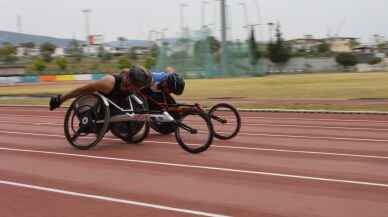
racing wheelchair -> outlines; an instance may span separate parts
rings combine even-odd
[[[225,103],[221,103],[217,104],[210,108],[208,112],[203,109],[197,104],[192,105],[188,104],[177,103],[173,97],[169,94],[162,92],[158,94],[153,94],[152,90],[148,88],[141,91],[142,96],[147,99],[148,104],[151,110],[161,110],[168,111],[171,116],[178,120],[182,118],[182,113],[184,113],[185,109],[196,109],[197,112],[202,114],[210,120],[212,124],[214,135],[217,139],[226,140],[234,138],[238,133],[241,127],[241,118],[239,113],[236,108],[229,104]],[[170,122],[161,122],[151,119],[149,124],[152,129],[161,134],[170,134],[175,132],[177,126]]]
[[[179,117],[171,115],[168,109],[149,110],[147,101],[143,95],[131,95],[119,102],[114,102],[98,92],[77,97],[68,109],[65,116],[64,130],[66,138],[71,145],[77,149],[86,150],[91,148],[98,144],[107,132],[110,130],[115,136],[128,143],[140,143],[148,136],[150,129],[150,123],[160,123],[160,125],[166,124],[174,129],[176,140],[181,147],[188,152],[193,154],[200,153],[208,149],[213,141],[214,133],[213,126],[207,114],[197,105],[192,105],[176,104],[175,108],[179,110]]]

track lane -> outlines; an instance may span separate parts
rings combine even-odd
[[[238,175],[220,172],[209,173],[205,172],[194,172],[186,169],[158,167],[152,166],[131,166],[124,163],[102,163],[93,159],[81,160],[71,159],[71,165],[67,159],[60,156],[37,158],[28,154],[24,155],[16,154],[8,154],[8,160],[16,156],[18,164],[14,168],[6,167],[0,167],[0,173],[2,177],[6,176],[10,179],[57,188],[65,188],[86,193],[102,194],[119,198],[129,196],[133,199],[151,202],[160,202],[178,204],[182,207],[190,207],[190,201],[195,201],[194,206],[216,210],[231,210],[224,213],[236,216],[262,216],[262,214],[275,215],[300,216],[304,213],[302,207],[294,205],[294,197],[310,207],[309,216],[324,213],[328,216],[342,212],[349,214],[357,210],[356,216],[366,216],[372,212],[371,207],[381,211],[387,210],[386,197],[387,189],[382,189],[378,187],[315,181],[297,180],[290,178],[275,178],[268,176],[254,176],[247,174]],[[343,207],[352,207],[351,212]],[[326,210],[328,205],[333,209]],[[256,208],[259,202],[260,209]],[[49,159],[51,164],[46,164]],[[126,171],[130,169],[130,174]],[[188,194],[187,189],[191,189]]]
[[[190,202],[198,200],[198,195],[208,198],[200,207],[209,207],[209,211],[227,211],[220,213],[238,216],[379,216],[387,211],[386,189],[377,187],[337,182],[329,182],[270,175],[236,174],[224,171],[212,171],[190,168],[175,168],[164,166],[117,162],[107,162],[95,159],[76,159],[63,156],[49,156],[38,154],[13,152],[2,150],[0,155],[9,160],[0,163],[0,172],[1,176],[33,184],[45,183],[51,187],[65,187],[90,193],[94,191],[123,198],[134,192],[139,193],[140,197],[147,197],[151,194],[161,195],[162,200],[175,200],[168,196],[184,194],[189,196],[175,203],[184,207],[199,208],[198,204]],[[192,156],[185,153],[175,144],[173,138],[151,135],[151,141],[141,146],[125,145],[109,136],[95,149],[85,152],[79,152],[69,147],[64,138],[61,126],[37,126],[33,129],[28,123],[21,122],[14,125],[7,123],[1,124],[2,115],[0,119],[0,128],[6,131],[9,127],[15,130],[42,133],[47,132],[60,135],[56,137],[38,136],[28,137],[22,134],[12,134],[0,133],[0,145],[12,148],[28,148],[71,153],[82,153],[126,158],[139,157],[143,160],[173,161],[171,163],[200,164],[225,168],[225,165],[235,169],[267,170],[271,173],[282,172],[294,172],[298,175],[317,175],[329,178],[358,178],[362,181],[388,182],[385,166],[387,161],[383,159],[367,159],[354,156],[342,156],[307,153],[287,152],[292,150],[304,148],[317,151],[336,150],[367,155],[373,153],[387,156],[387,145],[370,141],[355,142],[349,141],[336,141],[318,140],[310,138],[266,137],[257,142],[257,137],[242,134],[236,139],[229,141],[216,141],[213,148],[202,155]],[[107,184],[118,182],[117,177],[125,177],[121,180],[136,180],[138,185],[145,185],[136,190],[130,186],[125,186],[123,191]],[[60,183],[61,175],[53,175],[55,167],[59,171],[64,168],[73,168],[78,168],[76,173],[68,175],[66,180]],[[285,148],[284,152],[279,151],[238,149],[215,147],[220,146],[241,147],[246,146],[266,148],[270,147]],[[150,191],[155,184],[145,180],[156,180],[154,173],[159,175],[162,188],[170,189],[169,194],[160,190]],[[87,176],[89,171],[99,181],[94,182],[94,188],[88,188]],[[197,192],[189,191],[184,192],[181,188],[188,187],[195,189],[185,178],[196,181]],[[17,121],[34,121],[33,117],[27,116],[10,116],[11,121],[14,117]],[[21,162],[20,167],[14,168],[1,165],[8,162]],[[60,115],[47,116],[48,121],[61,121]],[[105,170],[116,174],[108,177],[98,178]],[[127,167],[138,171],[133,174],[124,174]],[[38,172],[29,171],[31,165],[43,169]],[[354,123],[363,127],[360,123],[374,124],[366,119]],[[250,126],[244,130],[255,132],[255,126]],[[54,168],[48,168],[51,162]],[[313,121],[319,126],[320,121]],[[384,122],[376,122],[383,126]],[[348,120],[346,124],[353,123]],[[308,211],[303,207],[309,207]]]
[[[0,197],[0,202],[3,207],[7,207],[7,209],[1,209],[3,217],[42,217],[65,216],[81,216],[85,217],[104,216],[114,217],[131,216],[156,216],[160,217],[169,216],[194,216],[191,214],[186,214],[181,212],[177,212],[159,209],[154,209],[137,205],[122,203],[109,201],[95,198],[81,197],[65,194],[56,193],[6,184],[0,182],[0,192],[9,197]]]
[[[152,161],[174,163],[188,163],[194,165],[198,165],[198,159],[204,166],[210,166],[232,168],[238,169],[291,174],[296,175],[315,176],[327,178],[344,179],[363,181],[379,182],[388,180],[388,176],[385,172],[385,166],[388,161],[388,158],[380,159],[370,158],[368,159],[352,157],[320,155],[320,156],[305,153],[267,152],[254,152],[250,151],[236,152],[232,149],[212,149],[211,153],[198,156],[187,154],[172,142],[167,144],[163,143],[155,144],[155,142],[151,142],[138,146],[130,146],[123,144],[118,139],[113,140],[114,144],[106,144],[103,140],[103,145],[86,152],[73,150],[58,134],[57,138],[50,137],[45,139],[50,145],[48,150],[69,153],[89,154],[107,157]],[[22,140],[14,141],[10,135],[12,141],[8,141],[7,147],[14,147],[18,145],[21,148],[27,149],[36,148],[35,143],[39,143],[42,139],[33,137],[27,143]],[[61,151],[58,150],[58,146],[50,146],[58,142],[62,144]],[[351,171],[350,168],[358,168],[356,173]],[[38,150],[46,150],[44,145]],[[377,168],[371,172],[370,167]],[[4,145],[6,140],[4,137]],[[50,142],[53,138],[54,142]]]

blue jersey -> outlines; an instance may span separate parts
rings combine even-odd
[[[159,83],[166,77],[168,76],[168,73],[164,72],[152,72],[152,77],[153,79],[152,84],[148,91],[147,91],[149,95],[155,99],[161,99],[162,97],[162,92],[158,88]]]
[[[153,85],[156,84],[154,85],[158,85],[164,78],[168,76],[168,73],[164,72],[152,72],[153,81]]]

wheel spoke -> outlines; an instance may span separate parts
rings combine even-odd
[[[212,114],[211,117],[213,119],[223,124],[226,124],[227,122],[228,121],[223,118],[221,118]]]

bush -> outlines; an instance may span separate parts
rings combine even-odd
[[[35,70],[36,70],[40,72],[44,71],[47,67],[45,63],[42,59],[35,59],[33,62],[33,63]]]
[[[40,45],[40,49],[41,55],[44,61],[48,63],[52,61],[52,56],[55,51],[56,47],[57,46],[51,43],[47,42]]]
[[[341,65],[345,68],[352,66],[355,66],[358,62],[357,58],[354,54],[350,53],[341,53],[336,56],[336,62]]]
[[[370,59],[368,62],[369,65],[374,65],[378,64],[382,62],[382,59],[378,57],[373,57],[375,58]]]
[[[147,69],[151,69],[152,67],[156,65],[156,61],[155,58],[150,57],[148,58],[147,58],[144,65]]]
[[[67,68],[68,64],[67,59],[62,57],[63,58],[57,58],[55,62],[56,62],[56,64],[61,70],[65,70]]]
[[[124,57],[120,57],[118,61],[118,65],[119,69],[130,68],[131,68],[132,65],[127,57],[123,56]]]

